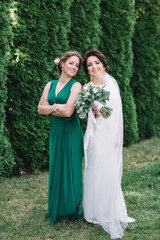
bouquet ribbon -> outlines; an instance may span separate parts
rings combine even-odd
[[[97,101],[94,101],[94,105],[95,103],[98,107],[98,111],[100,111],[100,110],[104,105],[101,103]]]
[[[85,164],[85,169],[87,166],[87,150],[90,138],[92,137],[93,139],[94,135],[94,125],[96,124],[96,120],[94,116],[94,114],[92,109],[91,107],[88,113],[88,116],[87,127],[84,138],[84,148]],[[102,109],[100,108],[103,107],[103,104],[99,103],[101,102],[95,101],[94,100],[94,105],[95,103],[98,107],[98,110]]]

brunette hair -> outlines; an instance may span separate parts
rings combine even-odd
[[[69,51],[65,53],[62,55],[58,64],[58,70],[59,76],[61,74],[62,70],[61,64],[62,62],[66,62],[67,59],[73,56],[77,56],[79,59],[79,64],[78,71],[79,71],[82,65],[82,58],[79,52],[74,50],[73,51]]]
[[[95,50],[91,50],[87,51],[84,58],[83,65],[84,70],[88,75],[87,60],[90,56],[96,56],[102,63],[104,67],[106,72],[108,72],[109,68],[110,69],[108,65],[107,66],[107,61],[105,56],[99,51]]]

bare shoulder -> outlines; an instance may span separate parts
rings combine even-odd
[[[50,88],[51,81],[47,83],[44,88],[43,95],[44,96],[48,96],[48,95]]]
[[[45,88],[49,88],[50,90],[51,81],[50,81],[46,84]]]
[[[83,88],[82,87],[81,83],[77,82],[75,82],[72,86],[71,90],[74,91],[79,91]]]

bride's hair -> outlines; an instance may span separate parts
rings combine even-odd
[[[96,56],[102,63],[104,67],[106,72],[108,72],[110,68],[109,67],[107,64],[107,61],[105,56],[100,51],[94,50],[91,50],[87,51],[84,58],[83,65],[84,70],[88,75],[87,60],[90,56]]]
[[[64,53],[61,57],[60,59],[57,68],[58,66],[58,73],[61,74],[62,70],[61,64],[62,62],[66,62],[67,59],[73,56],[77,56],[79,59],[79,64],[78,71],[79,71],[82,65],[82,58],[79,52],[74,50],[73,51],[69,51]]]

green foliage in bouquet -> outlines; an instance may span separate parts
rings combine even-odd
[[[101,108],[100,111],[101,115],[105,118],[108,118],[111,114],[113,110],[111,110],[113,109],[105,106]]]
[[[89,85],[79,92],[76,102],[76,108],[80,119],[84,119],[87,118],[90,108],[95,102],[96,101],[102,104],[103,106],[104,107],[101,107],[100,111],[103,117],[106,118],[110,116],[112,109],[108,107],[107,107],[103,105],[106,105],[106,101],[109,101],[109,97],[110,93],[104,89],[104,85],[101,89],[101,87]]]
[[[6,126],[6,114],[5,107],[7,99],[7,86],[6,88],[7,80],[8,69],[7,62],[7,57],[9,50],[8,36],[10,32],[9,12],[11,0],[6,0],[8,1],[1,1],[0,4],[0,176],[10,176],[12,172],[13,167],[15,164],[12,148],[12,147],[9,140],[8,132]]]

